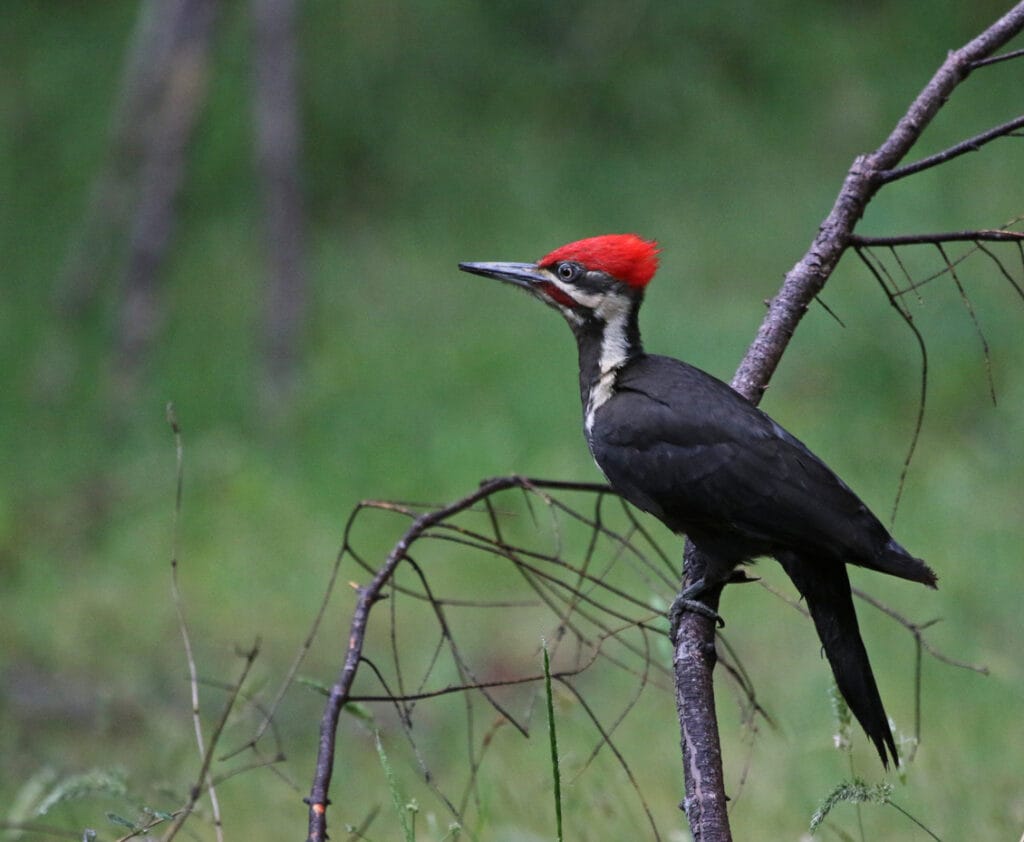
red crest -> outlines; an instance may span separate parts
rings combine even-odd
[[[554,250],[537,262],[539,266],[548,268],[560,262],[569,261],[579,263],[588,270],[602,271],[618,280],[636,288],[644,288],[658,269],[659,262],[658,257],[660,250],[656,242],[646,240],[634,234],[613,234],[594,237],[573,242]]]

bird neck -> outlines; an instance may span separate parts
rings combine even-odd
[[[591,429],[597,409],[612,396],[619,371],[630,361],[644,354],[638,326],[639,301],[623,302],[622,307],[596,312],[574,328],[579,350],[580,386],[587,432]]]

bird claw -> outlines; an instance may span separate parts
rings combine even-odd
[[[725,627],[725,621],[717,612],[699,600],[690,598],[687,593],[692,589],[688,589],[676,597],[669,609],[668,616],[670,624],[669,636],[672,641],[676,640],[683,613],[687,611],[698,614],[714,621],[720,629]]]
[[[670,607],[668,614],[670,625],[670,639],[675,643],[683,613],[687,611],[698,614],[714,621],[718,628],[725,628],[725,622],[719,613],[698,599],[711,588],[703,576],[684,589],[675,599]],[[742,570],[736,569],[724,584],[751,582],[758,579],[748,577]]]

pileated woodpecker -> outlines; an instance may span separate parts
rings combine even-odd
[[[896,746],[859,631],[845,564],[849,563],[936,587],[935,572],[900,546],[855,493],[802,443],[724,382],[682,361],[643,352],[637,318],[646,286],[658,268],[658,244],[631,234],[596,236],[562,246],[534,263],[460,263],[459,269],[519,286],[563,315],[578,343],[585,437],[592,455],[614,490],[628,501],[657,517],[675,533],[685,533],[708,560],[704,579],[683,593],[684,604],[735,577],[738,566],[760,556],[775,556],[806,601],[839,689],[886,765],[888,752],[898,765]]]

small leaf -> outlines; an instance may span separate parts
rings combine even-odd
[[[832,790],[812,817],[809,830],[813,834],[827,817],[834,807],[843,802],[888,804],[892,791],[892,786],[887,783],[883,783],[870,786],[858,778],[850,782],[842,782]]]
[[[118,770],[96,768],[84,773],[69,776],[57,782],[53,789],[42,800],[36,809],[36,816],[43,816],[57,804],[96,795],[123,797],[127,794],[124,773]]]
[[[107,812],[106,815],[107,820],[113,824],[122,826],[134,831],[137,830],[137,824],[134,822],[124,817],[112,812]]]
[[[404,807],[396,775],[384,748],[379,731],[375,731],[375,741],[379,757],[392,798],[393,804],[403,830],[403,834],[406,842],[415,842],[412,828],[409,823],[407,811]]]
[[[367,706],[356,702],[347,702],[342,709],[346,713],[356,718],[366,722],[373,722],[374,718],[373,714]]]

